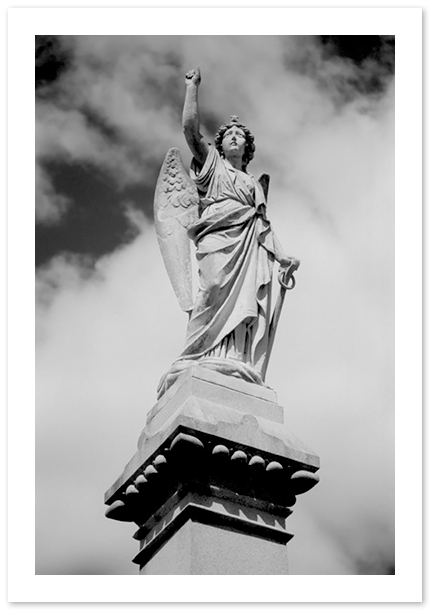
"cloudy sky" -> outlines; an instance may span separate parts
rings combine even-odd
[[[302,259],[295,290],[288,293],[267,378],[285,409],[285,425],[321,457],[320,485],[298,500],[288,525],[295,538],[289,543],[292,574],[392,574],[394,570],[394,39],[389,36],[239,36],[64,36],[41,36],[36,39],[36,573],[40,574],[136,574],[131,559],[137,552],[133,526],[104,519],[103,495],[134,453],[147,411],[155,404],[157,381],[182,349],[187,318],[178,306],[158,250],[152,216],[154,184],[167,149],[179,146],[186,166],[191,159],[180,129],[185,73],[200,64],[202,75],[200,95],[202,131],[210,141],[217,127],[234,113],[254,132],[257,151],[249,171],[271,174],[268,214],[287,254]]]

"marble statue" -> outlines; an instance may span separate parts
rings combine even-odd
[[[267,196],[269,177],[265,174],[257,181],[248,170],[248,165],[253,158],[255,150],[254,138],[249,129],[234,116],[220,127],[211,146],[200,133],[198,94],[201,78],[200,69],[186,73],[186,92],[183,113],[183,127],[185,138],[193,156],[189,176],[184,168],[178,149],[171,149],[167,154],[157,183],[154,205],[156,231],[168,274],[181,307],[189,316],[184,350],[159,382],[158,393],[159,398],[191,364],[198,364],[263,386],[274,334],[279,317],[285,290],[294,286],[293,273],[301,263],[295,258],[286,256],[266,215]],[[274,260],[280,264],[281,293],[271,319],[271,291]],[[195,244],[198,267],[198,287],[195,300],[192,296],[190,239]]]

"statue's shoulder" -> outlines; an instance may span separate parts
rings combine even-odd
[[[202,165],[193,157],[190,167],[190,176],[197,186],[199,191],[206,192],[212,177],[216,174],[218,175],[226,173],[227,171],[224,161],[215,146],[209,143],[208,153],[203,165]]]

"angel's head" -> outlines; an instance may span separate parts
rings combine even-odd
[[[242,160],[244,169],[246,168],[249,162],[253,159],[255,150],[254,137],[246,126],[240,122],[237,116],[232,116],[230,120],[222,125],[221,126],[216,133],[214,142],[215,146],[222,157],[225,157],[228,152],[232,147],[243,152]]]

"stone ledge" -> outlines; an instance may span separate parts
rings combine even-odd
[[[189,396],[208,400],[248,413],[278,422],[283,424],[283,408],[277,404],[277,396],[273,390],[213,371],[194,365],[184,372],[178,380],[162,397],[148,413],[146,423],[146,428],[151,435],[161,428],[164,424]]]
[[[174,494],[137,530],[133,536],[136,540],[143,540],[157,525],[163,519],[177,507],[185,504],[192,498],[193,502],[221,513],[233,513],[241,516],[246,520],[259,520],[269,526],[283,530],[286,518],[292,514],[292,510],[286,507],[235,493],[229,490],[212,486],[205,486],[194,483],[181,485],[179,490]]]
[[[197,435],[209,435],[219,439],[219,442],[227,442],[238,448],[242,446],[249,447],[250,451],[267,453],[297,463],[297,470],[302,468],[314,471],[319,468],[319,458],[281,424],[238,411],[238,410],[190,395],[175,412],[155,434],[151,434],[147,426],[143,431],[139,440],[139,450],[126,466],[123,473],[106,494],[106,502],[115,495],[122,488],[130,484],[137,470],[142,471],[153,458],[154,454],[171,441],[179,428],[192,430]]]
[[[227,494],[245,505],[248,498],[285,507],[295,505],[296,496],[309,490],[319,481],[314,472],[317,468],[270,452],[258,450],[253,446],[235,443],[219,437],[181,426],[146,460],[129,467],[106,495],[105,500],[109,506],[105,515],[113,519],[125,521],[133,521],[141,525],[159,510],[164,504],[187,484],[198,484],[210,491],[210,496],[215,488],[222,490],[217,497]]]
[[[218,527],[260,538],[285,545],[292,539],[293,535],[285,532],[285,518],[282,523],[278,522],[276,527],[257,520],[261,514],[254,510],[254,521],[241,515],[233,515],[230,507],[221,502],[216,505],[208,506],[209,498],[195,493],[189,493],[178,503],[156,521],[148,524],[147,535],[141,541],[140,551],[132,561],[141,566],[145,565],[167,540],[172,537],[189,519],[205,524]]]

